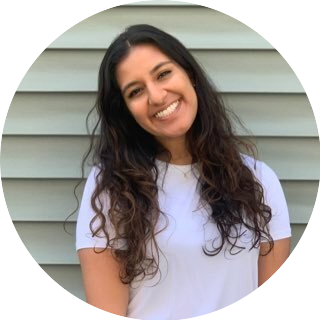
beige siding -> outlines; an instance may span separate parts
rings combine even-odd
[[[9,135],[86,135],[85,119],[88,112],[94,104],[95,98],[95,93],[56,93],[39,92],[23,93],[19,92],[14,96],[8,113],[8,117],[4,127],[4,134]],[[246,125],[254,135],[268,137],[275,136],[288,137],[292,136],[297,137],[317,137],[318,135],[315,119],[308,99],[306,94],[284,94],[244,93],[240,94],[234,93],[225,93],[223,96],[228,105],[238,114]],[[240,130],[238,134],[247,134]],[[73,123],[72,127],[69,123]]]
[[[74,234],[76,215],[71,216],[66,225],[72,236],[64,231],[63,226],[68,215],[75,209],[77,204],[73,194],[73,188],[81,174],[80,163],[88,142],[85,124],[85,116],[94,103],[97,84],[97,70],[105,50],[112,38],[124,28],[123,16],[127,25],[138,23],[150,23],[166,30],[176,36],[187,46],[206,69],[221,91],[227,104],[239,115],[248,128],[257,138],[259,157],[273,168],[281,180],[288,202],[293,233],[292,249],[296,246],[304,231],[311,215],[318,189],[320,154],[317,128],[310,104],[301,84],[290,67],[278,52],[264,39],[245,25],[222,13],[187,3],[164,1],[149,1],[119,7],[102,12],[87,19],[68,30],[52,43],[33,64],[20,84],[9,110],[4,129],[1,159],[2,182],[8,208],[18,233],[26,247],[36,260],[49,275],[66,289],[80,298],[84,299],[79,265],[75,250]],[[238,134],[244,136],[251,135],[238,128]]]
[[[299,81],[288,64],[277,51],[271,51],[261,50],[257,51],[241,50],[192,50],[192,52],[197,59],[204,67],[219,89],[224,92],[283,93],[303,93],[303,89]],[[83,91],[88,92],[95,91],[97,87],[97,76],[98,68],[103,56],[104,50],[77,50],[77,51],[61,49],[62,50],[48,50],[43,52],[33,64],[19,85],[18,91],[27,92],[41,91],[50,92],[79,92]]]
[[[201,7],[188,5],[183,7],[179,6],[168,8],[164,6],[156,9],[148,6],[138,7],[118,7],[107,10],[89,18],[71,28],[52,43],[48,48],[53,48],[104,49],[117,33],[121,32],[123,28],[123,17],[126,17],[126,24],[129,25],[143,22],[159,26],[165,30],[169,31],[188,47],[198,49],[274,49],[267,41],[245,25],[238,21],[226,15],[216,11]],[[191,22],[190,26],[186,26],[186,21]],[[92,35],[94,29],[94,38]]]
[[[77,178],[81,177],[80,164],[82,156],[86,150],[89,140],[87,136],[54,136],[4,136],[2,143],[2,176],[5,178]],[[256,140],[259,150],[259,157],[262,159],[276,171],[280,179],[309,180],[318,180],[320,176],[320,170],[319,166],[320,158],[319,140],[317,138],[259,137]],[[17,150],[25,156],[17,157]]]
[[[66,220],[68,213],[70,213],[76,209],[77,203],[76,199],[73,195],[74,187],[79,180],[73,179],[20,179],[3,179],[2,184],[5,191],[5,198],[7,205],[10,210],[11,218],[17,222],[62,222]],[[78,190],[78,194],[81,198],[84,183],[82,183]],[[72,215],[68,221],[76,221],[76,215]]]
[[[73,188],[79,180],[73,179],[23,179],[2,179],[3,187],[5,191],[5,198],[11,214],[12,219],[17,222],[62,222],[66,220],[66,212],[71,212],[76,208],[77,204],[76,200],[73,196]],[[290,219],[292,223],[302,224],[308,221],[312,212],[318,188],[318,181],[304,180],[282,180],[281,182],[287,199],[290,213]],[[84,182],[76,192],[81,196]],[[68,220],[74,222],[76,219],[76,215],[72,215]]]
[[[35,223],[23,222],[16,222],[15,227],[21,239],[33,257],[39,264],[48,265],[48,264],[55,265],[67,265],[78,264],[78,259],[74,247],[75,223],[70,223],[66,225],[66,229],[70,234],[66,233],[63,228],[64,224],[53,222],[47,223],[39,222]],[[305,224],[294,224],[292,230],[294,236],[293,237],[292,249],[296,245],[305,229]]]
[[[41,265],[42,269],[55,281],[59,284],[65,289],[69,292],[73,293],[77,297],[85,301],[85,295],[82,284],[81,269],[79,265]]]
[[[79,298],[85,300],[85,294],[82,285],[81,271],[80,267],[76,262],[76,258],[74,259],[75,263],[70,262],[70,261],[66,264],[54,264],[54,261],[47,264],[44,262],[41,266],[46,273],[53,279],[64,288],[68,291],[72,293]],[[294,224],[292,230],[293,234],[292,249],[296,246],[303,233],[305,230],[305,224]],[[61,245],[60,248],[65,251],[65,245]],[[68,248],[72,256],[75,252],[71,252],[72,248]],[[32,247],[31,243],[28,247],[31,252]],[[38,255],[38,259],[42,259]]]

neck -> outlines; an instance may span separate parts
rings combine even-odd
[[[169,151],[171,155],[171,159],[168,159],[168,157],[166,153],[161,153],[156,157],[160,160],[174,164],[181,165],[191,164],[192,162],[192,157],[190,153],[187,148],[185,139],[178,139],[180,140],[170,141],[170,140],[165,142],[165,144],[162,140],[161,144],[165,147],[165,149]]]

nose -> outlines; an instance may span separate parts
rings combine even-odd
[[[148,91],[148,101],[149,105],[163,105],[165,102],[167,91],[159,85],[153,84],[151,85],[149,85],[147,89]]]

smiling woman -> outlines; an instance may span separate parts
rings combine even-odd
[[[77,245],[88,303],[112,313],[145,320],[190,318],[216,311],[243,298],[268,279],[288,257],[291,233],[287,206],[278,178],[267,165],[245,154],[244,150],[252,155],[253,146],[246,144],[235,135],[225,107],[220,95],[189,51],[174,37],[150,25],[135,25],[128,28],[111,43],[100,66],[98,95],[96,105],[99,116],[99,134],[93,131],[91,147],[94,151],[94,165],[86,183],[77,224]]]
[[[195,119],[197,111],[197,98],[195,90],[189,77],[183,68],[169,58],[153,45],[147,44],[140,44],[130,49],[130,53],[117,67],[116,75],[119,86],[122,90],[122,94],[129,111],[140,126],[149,133],[154,136],[159,143],[167,148],[167,143],[177,144],[178,149],[181,143],[184,143],[180,148],[185,149],[185,136]],[[139,66],[139,68],[133,67],[134,66]]]

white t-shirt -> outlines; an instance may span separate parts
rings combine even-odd
[[[160,208],[167,216],[169,220],[169,226],[157,235],[157,242],[164,256],[160,254],[160,263],[161,276],[157,275],[154,279],[146,278],[141,281],[136,280],[131,284],[127,317],[146,320],[174,320],[194,317],[210,313],[227,306],[243,298],[257,288],[259,248],[250,250],[250,235],[246,232],[241,238],[239,243],[247,248],[235,255],[231,255],[228,250],[223,250],[217,255],[212,257],[205,255],[202,248],[205,244],[209,250],[213,239],[219,235],[216,225],[212,222],[208,222],[208,211],[204,208],[199,208],[199,191],[197,185],[197,179],[191,170],[191,165],[169,165],[165,175],[165,163],[157,161],[159,172],[158,187],[159,191],[158,196]],[[278,179],[274,172],[263,162],[257,161],[254,170],[254,159],[244,156],[244,162],[252,170],[264,188],[266,203],[271,207],[273,216],[270,225],[270,231],[274,240],[290,237],[291,233],[288,211],[284,195]],[[95,187],[95,168],[93,168],[87,180],[79,212],[77,227],[76,249],[95,247],[106,247],[106,241],[100,237],[93,238],[89,228],[89,224],[94,214],[90,204],[91,195]],[[158,224],[159,229],[166,222],[161,215]],[[104,205],[108,204],[107,198]]]

